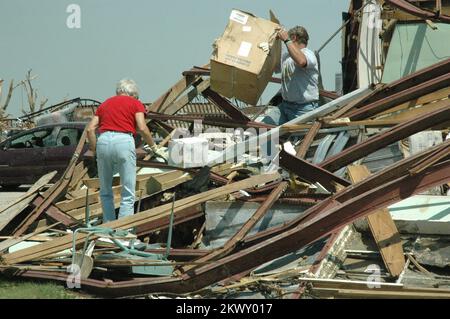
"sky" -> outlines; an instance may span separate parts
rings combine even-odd
[[[155,100],[180,79],[182,71],[208,63],[214,40],[222,35],[232,9],[239,9],[263,18],[268,18],[270,8],[287,29],[296,25],[302,25],[307,28],[310,36],[309,48],[316,50],[342,25],[342,12],[347,11],[349,4],[348,0],[175,0],[156,1],[152,0],[38,0],[0,0],[0,78],[5,79],[4,92],[10,80],[20,81],[25,78],[27,70],[32,69],[32,73],[38,76],[32,83],[38,91],[38,101],[45,97],[49,99],[47,106],[75,97],[90,98],[101,101],[115,94],[115,84],[124,77],[135,79],[140,89],[140,97],[143,102],[151,102]],[[321,53],[322,72],[325,89],[335,90],[335,74],[340,72],[341,46],[342,41],[339,34]],[[22,104],[27,106],[25,91],[18,87],[14,93],[7,112],[13,116],[21,115]],[[270,84],[262,96],[262,103],[266,103],[278,88],[276,84]],[[74,20],[74,12],[70,4],[76,4],[80,10],[79,20]]]

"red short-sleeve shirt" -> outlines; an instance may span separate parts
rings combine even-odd
[[[118,95],[108,99],[99,106],[95,114],[95,115],[99,117],[99,132],[102,133],[106,131],[115,131],[136,134],[136,127],[135,114],[141,112],[146,113],[145,106],[138,100],[132,97],[123,95]]]

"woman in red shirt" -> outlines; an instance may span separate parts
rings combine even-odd
[[[87,130],[90,150],[97,156],[97,164],[100,183],[100,196],[102,204],[104,223],[116,219],[114,204],[114,197],[112,189],[113,174],[119,173],[122,185],[119,218],[132,215],[134,211],[136,175],[136,163],[135,142],[133,136],[139,133],[152,150],[156,151],[156,146],[145,121],[146,108],[138,99],[139,95],[137,85],[133,80],[123,79],[118,83],[115,96],[108,99],[100,105],[91,121],[88,125]],[[99,133],[98,142],[95,134],[98,127]]]

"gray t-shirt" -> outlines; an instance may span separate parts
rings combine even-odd
[[[307,61],[307,65],[303,68],[296,65],[292,58],[290,56],[288,52],[284,53],[281,59],[281,65],[282,81],[281,86],[282,96],[284,100],[301,104],[302,103],[306,103],[319,100],[318,80],[319,78],[318,62],[314,52],[305,47],[301,51],[302,51],[306,57]]]

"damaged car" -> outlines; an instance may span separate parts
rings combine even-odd
[[[33,184],[43,175],[55,170],[58,172],[53,181],[58,180],[64,172],[73,154],[85,128],[86,123],[78,122],[69,122],[67,123],[61,123],[45,125],[21,132],[0,143],[0,186],[4,189],[9,189],[17,187],[23,184]],[[87,149],[86,145],[83,150],[82,155]]]

